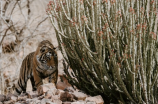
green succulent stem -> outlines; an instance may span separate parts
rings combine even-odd
[[[63,63],[64,65],[65,76],[71,84],[88,93],[92,95],[101,94],[106,102],[104,103],[116,102],[121,103],[130,102],[138,104],[144,104],[157,103],[158,93],[157,87],[158,81],[158,60],[157,56],[158,44],[157,32],[158,28],[158,1],[156,0],[54,0],[48,5],[49,11],[47,12],[50,19],[55,30],[59,46],[59,50],[60,49],[66,62]],[[111,99],[108,101],[105,99]]]

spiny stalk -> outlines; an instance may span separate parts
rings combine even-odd
[[[64,68],[67,78],[72,85],[74,85],[84,91],[93,95],[97,94],[101,94],[104,99],[109,98],[110,100],[106,102],[116,102],[124,103],[128,101],[135,103],[157,103],[157,77],[158,79],[157,56],[157,27],[158,21],[157,8],[158,2],[155,0],[145,0],[141,1],[135,0],[60,0],[58,1],[54,0],[48,4],[48,8],[47,12],[53,25],[56,32],[57,37],[59,46],[65,60],[71,69],[67,68],[64,62]]]

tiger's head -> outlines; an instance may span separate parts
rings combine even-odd
[[[49,70],[53,69],[52,70],[56,68],[58,63],[57,63],[58,61],[57,56],[57,52],[55,51],[55,47],[51,44],[52,43],[47,40],[45,40],[41,42],[40,43],[37,48],[35,52],[34,59],[36,61],[36,65],[42,70]]]

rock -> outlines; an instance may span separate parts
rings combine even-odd
[[[24,101],[18,101],[18,103],[23,104],[30,104],[28,102]]]
[[[6,95],[6,100],[8,100],[6,101],[11,100],[11,96],[14,96],[14,94],[10,93]]]
[[[63,92],[65,93],[61,93],[60,98],[60,100],[64,102],[67,101],[67,93]]]
[[[73,102],[64,102],[61,104],[71,104]]]
[[[18,102],[17,102],[14,104],[22,104]]]
[[[68,87],[71,87],[71,85],[69,84],[67,79],[62,75],[60,76],[59,76],[61,80],[62,81],[60,81],[56,84],[56,88],[59,89],[64,90]]]
[[[70,103],[72,104],[85,104],[85,102],[83,101],[77,101],[75,102]]]
[[[51,99],[52,99],[52,101],[60,99],[61,98],[57,95],[53,95]]]
[[[67,88],[68,87],[70,86],[68,86],[63,82],[58,82],[56,85],[57,89],[59,89],[63,90]]]
[[[85,104],[96,104],[96,102],[88,102]]]
[[[73,101],[74,97],[72,94],[68,93],[67,96],[67,101]]]
[[[73,87],[68,87],[64,89],[64,91],[73,92],[75,91]]]
[[[26,99],[26,103],[29,104],[40,104],[41,100],[38,100],[38,98],[35,98],[31,99]]]
[[[48,90],[45,94],[45,98],[49,99],[54,95],[56,94],[57,90],[56,88],[52,88]]]
[[[87,95],[81,92],[75,91],[71,94],[73,94],[75,99],[78,100],[85,100],[87,96]]]
[[[57,89],[56,88],[52,88],[48,90],[45,94],[47,96],[51,96],[49,95],[53,96],[51,95],[56,95]]]
[[[60,98],[61,101],[73,101],[74,96],[68,92],[66,91],[63,93],[61,93]]]
[[[56,88],[51,88],[50,90],[54,96],[55,94],[56,96],[57,90]]]
[[[48,95],[43,98],[50,99],[51,99],[52,95]]]
[[[45,96],[43,95],[41,96],[40,97],[39,95],[38,100],[42,100]]]
[[[48,99],[43,98],[41,102],[41,104],[56,104],[54,103],[50,101],[52,100]]]
[[[6,96],[1,94],[0,95],[0,102],[4,102],[6,100]]]
[[[96,102],[96,104],[104,104],[104,101],[100,95],[92,97],[87,97],[86,100],[88,102]]]
[[[49,88],[45,86],[41,85],[43,86],[39,86],[37,92],[38,90],[38,95],[42,95],[49,90]]]
[[[62,81],[63,82],[68,86],[69,86],[70,88],[71,84],[69,84],[67,78],[66,80],[65,76],[61,75],[63,76],[60,76],[60,77]]]
[[[51,101],[48,99],[43,98],[41,101],[41,104],[46,104],[47,101]]]
[[[6,101],[2,104],[14,104],[16,102],[12,100],[8,100],[10,101]]]
[[[37,92],[38,90],[38,95],[41,95],[45,93],[50,89],[55,88],[55,85],[52,83],[47,83],[49,84],[45,84],[38,87]]]
[[[9,93],[6,97],[7,102],[9,100],[17,101],[17,98],[19,98],[15,95],[11,93]]]
[[[50,101],[45,103],[48,104],[57,104]]]
[[[35,102],[34,100],[35,104],[40,104],[41,102],[41,100],[35,100]]]
[[[28,98],[30,99],[26,99],[26,102],[29,104],[33,101],[35,100]],[[36,100],[38,100],[37,98]]]
[[[53,100],[53,102],[57,104],[62,104],[62,101],[58,99]]]
[[[12,99],[15,103],[17,101],[18,97],[14,96],[11,96],[11,101]]]
[[[29,91],[28,93],[27,91],[28,97],[29,98],[34,99],[32,98],[38,97],[38,92],[36,91]]]
[[[58,88],[55,95],[59,95],[64,92],[63,90],[59,89]]]
[[[25,101],[26,100],[28,96],[26,95],[21,95],[19,96],[18,97],[18,101]]]

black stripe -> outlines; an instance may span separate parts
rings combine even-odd
[[[30,68],[31,67],[29,67],[31,62],[30,62],[29,58],[30,59],[29,57],[30,57],[30,54],[28,58],[27,61],[27,69],[25,73],[25,81],[27,84],[28,74],[29,76],[28,72]]]
[[[43,59],[44,55],[45,54],[42,54],[40,59],[43,60],[44,58]]]
[[[30,77],[31,82],[32,86],[33,89],[35,86],[35,82],[33,77]]]
[[[43,79],[47,77],[48,76],[44,76],[43,73],[36,69],[38,71],[38,75]]]
[[[43,69],[39,67],[38,64],[36,69],[40,74],[43,74],[43,72],[40,71],[38,69],[43,70]],[[38,68],[38,69],[37,68]]]
[[[38,73],[38,75],[42,78],[47,78],[42,74],[44,73],[39,70],[43,70],[38,66],[37,65],[36,69]]]
[[[50,74],[50,75],[54,73],[55,73],[56,69],[51,73]]]
[[[30,62],[29,61],[30,53],[29,56],[26,61],[26,65],[27,63],[25,70],[24,77],[25,75],[24,82],[25,83],[27,83],[28,76],[29,64]]]
[[[30,57],[31,59],[31,54],[29,54],[29,56],[27,60],[28,65],[27,63],[28,68],[30,68],[30,62],[31,64]]]
[[[22,73],[24,78],[24,83],[26,83],[25,80],[25,74],[26,68],[27,66],[25,62],[25,69],[22,69],[25,71]],[[25,61],[26,63],[27,61],[27,57]]]
[[[42,72],[40,72],[36,67],[36,71],[37,70],[39,74],[42,74]]]
[[[37,64],[38,69],[42,70],[44,69],[40,68]]]
[[[26,86],[25,82],[24,85],[25,83],[24,87],[21,81],[23,80],[20,80],[21,86],[20,86],[23,91],[24,91],[27,89],[25,88]]]
[[[38,86],[38,84],[39,84],[43,81],[41,81],[35,85]]]
[[[16,88],[15,87],[16,92],[20,94],[22,92],[20,91]]]
[[[21,89],[21,84],[19,79],[18,84]]]
[[[48,59],[45,53],[44,58],[47,62]]]
[[[39,60],[40,62],[41,58],[40,56]],[[42,56],[42,55],[41,54],[41,56]]]

